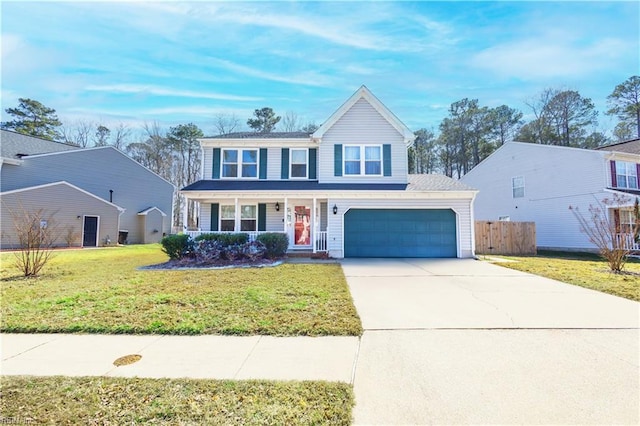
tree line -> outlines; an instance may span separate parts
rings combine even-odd
[[[545,89],[536,97],[526,102],[531,118],[525,122],[523,112],[505,105],[492,108],[480,105],[479,99],[465,98],[452,103],[446,116],[438,126],[438,130],[422,128],[415,132],[416,138],[409,150],[409,173],[441,173],[451,177],[461,177],[506,142],[512,140],[534,143],[584,148],[593,148],[613,142],[640,137],[640,76],[633,76],[616,86],[608,98],[609,109],[605,113],[619,119],[611,138],[597,130],[598,113],[591,99],[583,97],[577,90]],[[200,176],[201,154],[197,139],[204,136],[202,130],[194,123],[180,124],[165,131],[156,123],[144,125],[142,131],[134,135],[134,130],[122,123],[110,129],[103,124],[79,121],[69,126],[59,120],[54,109],[45,106],[36,100],[21,98],[17,107],[4,110],[14,119],[3,123],[0,127],[24,134],[67,143],[82,147],[111,145],[126,153],[132,158],[180,188],[197,180]],[[254,110],[253,115],[245,122],[248,128],[257,133],[301,131],[311,133],[319,127],[313,122],[304,124],[295,112],[287,111],[282,118],[269,107]],[[233,114],[217,114],[212,120],[218,134],[227,134],[243,130],[240,118]],[[188,215],[183,222],[182,217],[184,198],[175,196],[173,225],[186,223],[190,226],[196,226],[196,213],[193,205],[188,206]]]

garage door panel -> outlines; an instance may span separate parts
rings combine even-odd
[[[344,216],[345,248],[345,257],[457,257],[456,221],[455,214],[451,209],[437,210],[433,209],[350,209]]]

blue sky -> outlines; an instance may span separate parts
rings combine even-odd
[[[436,129],[451,103],[466,97],[479,99],[480,104],[492,107],[505,104],[529,114],[526,103],[547,87],[578,90],[583,96],[591,98],[600,112],[600,130],[610,131],[617,121],[606,115],[606,98],[618,84],[640,71],[640,2],[184,2],[2,2],[2,121],[9,119],[3,110],[16,105],[20,96],[35,99],[55,109],[67,126],[81,120],[113,126],[121,122],[134,128],[155,121],[164,127],[191,122],[198,124],[206,134],[215,134],[214,117],[218,113],[236,114],[244,125],[255,109],[270,105],[280,115],[293,110],[302,121],[321,123],[363,83],[413,130],[423,127]]]

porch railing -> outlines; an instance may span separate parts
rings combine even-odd
[[[315,246],[315,250],[319,252],[326,252],[327,250],[327,232],[325,231],[317,231],[316,234]]]
[[[640,243],[636,242],[633,234],[627,233],[620,234],[616,234],[617,247],[623,247],[629,250],[634,251],[640,251]]]

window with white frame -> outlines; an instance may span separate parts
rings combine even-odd
[[[621,233],[632,233],[635,228],[636,220],[634,216],[634,212],[631,210],[619,210],[619,221],[620,221],[619,225]]]
[[[619,161],[615,161],[616,177],[616,181],[617,187],[622,188],[638,189],[638,184],[637,167],[635,163]]]
[[[524,178],[523,176],[520,176],[512,178],[512,194],[513,198],[520,198],[524,197],[525,189],[525,183]]]
[[[224,149],[222,152],[222,177],[227,178],[256,178],[258,175],[258,149]]]
[[[220,208],[220,231],[231,231],[231,232],[235,231],[235,205],[221,205]]]
[[[290,164],[290,178],[307,178],[308,162],[308,149],[291,149],[290,152],[291,159]]]
[[[365,175],[369,176],[378,176],[382,175],[382,147],[378,145],[346,145],[344,148],[344,176],[351,176]]]
[[[240,231],[257,231],[257,205],[241,205],[241,222]]]

